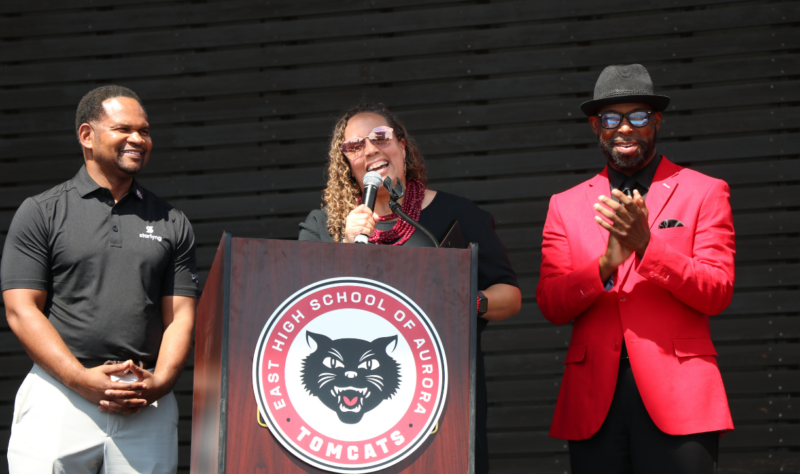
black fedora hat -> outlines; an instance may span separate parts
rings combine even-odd
[[[582,111],[588,116],[592,116],[605,106],[620,103],[644,103],[652,106],[655,111],[664,111],[670,102],[670,97],[654,94],[653,82],[646,68],[638,63],[630,65],[613,65],[606,67],[601,73],[594,88],[594,98],[581,104]]]

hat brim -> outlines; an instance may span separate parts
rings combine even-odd
[[[670,102],[670,98],[666,96],[652,95],[628,95],[624,96],[610,97],[602,99],[586,101],[579,106],[586,116],[594,116],[604,107],[608,105],[623,103],[644,103],[652,106],[654,110],[660,112],[665,110]]]

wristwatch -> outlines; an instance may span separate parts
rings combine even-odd
[[[481,291],[477,291],[477,314],[479,317],[486,313],[488,309],[488,299]]]

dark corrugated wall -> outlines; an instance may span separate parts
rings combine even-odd
[[[658,91],[673,98],[659,135],[659,151],[679,163],[730,183],[738,243],[736,293],[730,308],[710,323],[737,429],[721,439],[720,473],[800,472],[800,412],[791,399],[800,393],[800,237],[800,2],[708,0],[587,1],[327,0],[292,1],[29,0],[0,2],[0,244],[20,201],[71,177],[83,161],[72,131],[75,107],[85,91],[104,83],[129,85],[141,95],[150,113],[155,149],[141,183],[187,213],[197,233],[199,265],[205,276],[223,229],[242,237],[295,238],[299,220],[319,205],[328,135],[339,112],[362,99],[382,101],[399,111],[428,160],[432,188],[466,196],[494,214],[524,291],[523,313],[489,328],[484,338],[489,383],[492,472],[568,473],[567,443],[546,437],[571,328],[550,326],[539,313],[534,298],[540,255],[541,230],[549,197],[598,173],[604,162],[578,105],[589,97],[599,72],[608,64],[639,62],[649,67]],[[3,319],[0,337],[0,451],[7,445],[15,392],[31,364]],[[189,367],[176,388],[181,406],[181,467],[188,469],[192,372]]]

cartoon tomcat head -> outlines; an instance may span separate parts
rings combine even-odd
[[[369,341],[348,338],[333,340],[326,336],[307,331],[306,338],[310,348],[312,340],[317,344],[316,350],[304,359],[302,369],[302,380],[307,391],[321,400],[327,407],[336,412],[341,422],[352,424],[360,422],[364,414],[373,409],[396,393],[400,383],[399,364],[386,352],[395,350],[397,343],[397,336],[384,337]]]

